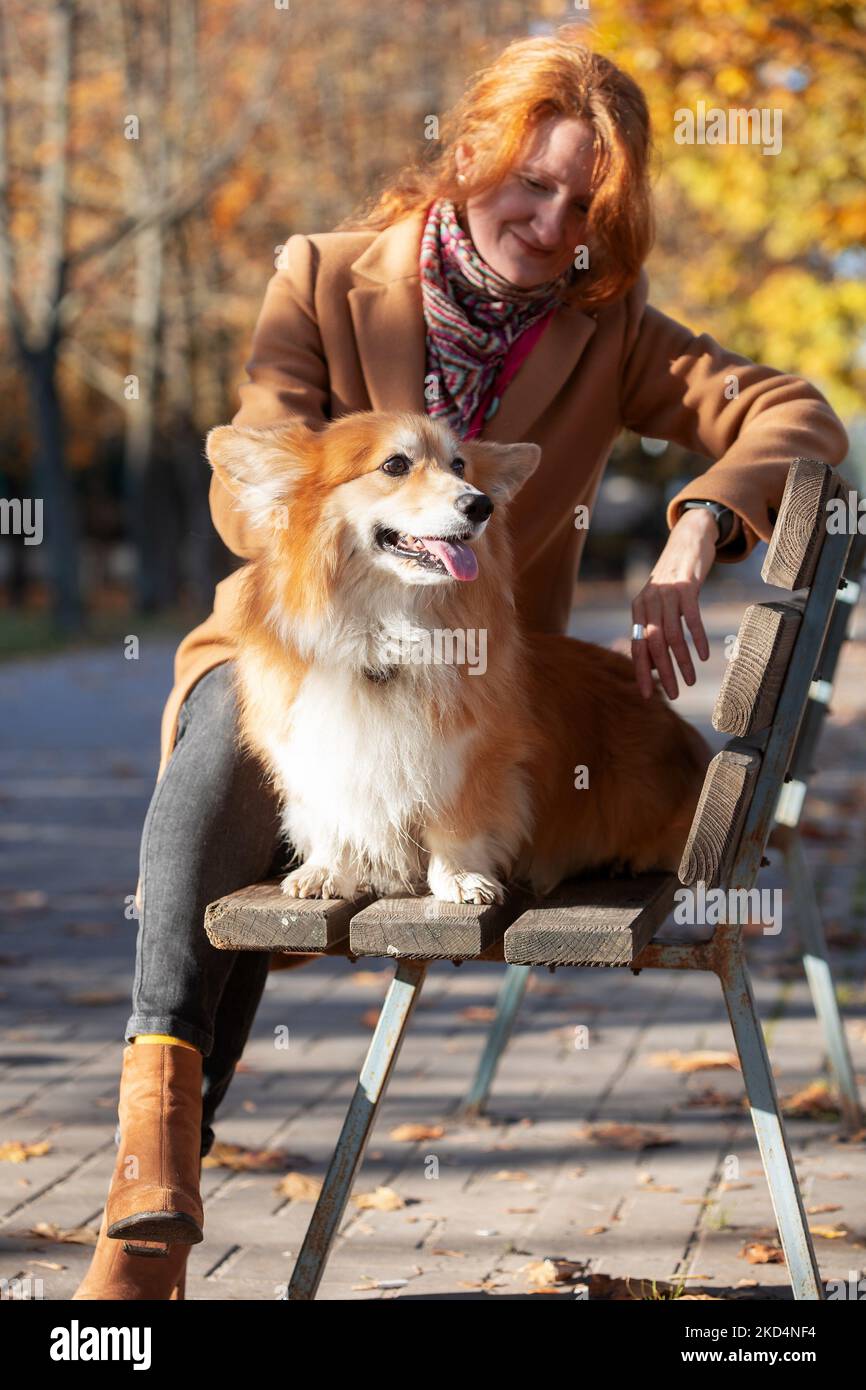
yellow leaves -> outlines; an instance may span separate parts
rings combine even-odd
[[[738,1057],[733,1051],[697,1051],[683,1054],[679,1049],[650,1054],[646,1059],[650,1065],[666,1068],[675,1072],[688,1073],[721,1068],[740,1069]]]
[[[314,1203],[318,1200],[323,1183],[322,1179],[312,1177],[293,1170],[284,1176],[275,1186],[274,1194],[287,1197],[294,1201]]]
[[[415,1142],[439,1139],[444,1135],[444,1127],[440,1125],[427,1125],[419,1123],[405,1123],[392,1129],[389,1136],[393,1140],[400,1142]]]
[[[237,1171],[277,1171],[285,1169],[292,1161],[297,1162],[299,1157],[283,1149],[269,1149],[253,1150],[240,1145],[218,1142],[213,1145],[209,1154],[202,1159],[202,1168],[222,1167]]]
[[[53,1145],[48,1141],[40,1141],[28,1144],[18,1140],[11,1140],[0,1145],[0,1161],[16,1163],[22,1163],[31,1158],[43,1156],[51,1150]]]
[[[394,1211],[402,1209],[406,1204],[403,1198],[394,1190],[385,1186],[380,1186],[372,1192],[353,1195],[352,1202],[360,1210]]]

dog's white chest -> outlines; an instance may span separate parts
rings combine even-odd
[[[419,857],[419,840],[425,820],[430,819],[458,793],[464,774],[469,741],[465,734],[449,738],[433,733],[422,713],[426,702],[418,700],[406,670],[382,687],[338,669],[310,670],[293,704],[287,730],[270,744],[271,757],[285,793],[285,831],[302,856],[345,855],[360,857],[385,873],[417,873],[425,861]]]

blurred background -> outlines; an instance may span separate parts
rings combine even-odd
[[[848,474],[864,485],[866,349],[866,16],[854,5],[798,0],[572,0],[474,0],[472,5],[334,0],[325,8],[296,0],[4,0],[0,38],[0,501],[36,497],[44,500],[44,541],[0,535],[0,655],[111,637],[130,629],[184,632],[209,610],[214,584],[235,564],[210,527],[203,435],[235,413],[253,327],[278,250],[293,232],[327,232],[407,160],[432,151],[424,130],[458,98],[467,76],[513,38],[583,21],[589,40],[631,72],[647,92],[654,120],[658,240],[649,263],[653,304],[747,356],[807,377],[826,394],[852,434]],[[625,434],[618,443],[593,517],[582,578],[621,581],[651,565],[665,540],[664,503],[706,460]],[[676,144],[674,111],[702,100],[712,105],[773,107],[784,112],[782,153],[768,157],[757,147]]]

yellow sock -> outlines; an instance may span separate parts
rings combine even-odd
[[[192,1044],[179,1038],[170,1035],[158,1034],[144,1034],[142,1035],[136,1035],[132,1040],[133,1044],[143,1043],[166,1044],[176,1044],[191,1050],[200,1051]]]

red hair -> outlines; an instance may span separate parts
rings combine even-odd
[[[552,117],[580,118],[593,128],[595,157],[586,235],[590,267],[579,272],[568,298],[585,306],[600,305],[621,297],[635,282],[652,243],[654,232],[649,167],[651,143],[649,112],[644,94],[635,81],[608,59],[580,43],[581,26],[564,26],[551,36],[513,40],[493,62],[472,77],[461,99],[442,120],[441,147],[434,160],[418,160],[404,167],[360,212],[343,219],[336,230],[382,229],[440,197],[461,203],[498,185],[510,172],[536,129]],[[475,171],[462,184],[457,182],[456,146],[464,141],[473,148]]]

